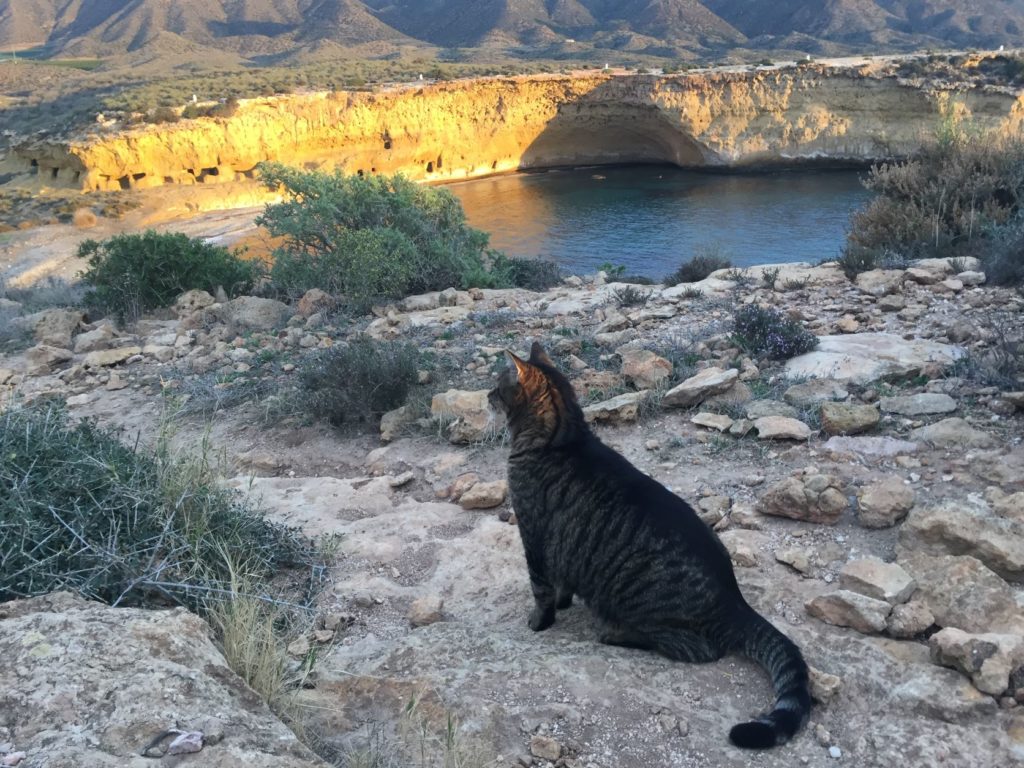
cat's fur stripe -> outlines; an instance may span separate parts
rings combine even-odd
[[[735,651],[761,664],[771,676],[776,696],[775,707],[765,716],[733,727],[729,738],[740,747],[764,748],[785,742],[806,722],[810,709],[808,669],[797,646],[747,604],[738,587],[728,553],[720,541],[687,504],[601,442],[588,428],[569,381],[559,372],[539,344],[534,344],[528,361],[509,354],[511,363],[490,395],[492,405],[506,413],[512,437],[508,469],[509,486],[520,529],[535,603],[528,625],[539,632],[554,623],[556,610],[570,606],[574,594],[582,598],[601,624],[601,642],[654,650],[675,660],[707,663]]]

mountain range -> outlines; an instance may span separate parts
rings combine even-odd
[[[285,57],[309,47],[328,45],[332,51],[357,55],[380,55],[405,50],[469,49],[561,58],[583,57],[594,48],[666,56],[739,49],[807,51],[813,53],[866,52],[931,47],[1016,47],[1024,45],[1024,0],[0,0],[0,49],[36,48],[51,56],[101,58],[148,50],[232,53],[242,58]]]

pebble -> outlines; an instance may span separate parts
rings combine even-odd
[[[828,750],[829,756],[834,759],[840,759],[842,756],[842,750],[837,746],[831,745]]]

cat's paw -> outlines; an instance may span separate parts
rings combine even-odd
[[[553,607],[544,607],[536,606],[530,614],[528,621],[528,625],[530,629],[536,632],[542,631],[550,627],[555,622],[555,612]]]

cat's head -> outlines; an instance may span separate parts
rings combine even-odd
[[[500,374],[497,385],[489,394],[488,398],[492,408],[505,414],[514,440],[540,441],[545,445],[555,445],[570,441],[587,428],[572,386],[538,342],[534,342],[528,359],[525,360],[506,350],[509,364]]]

